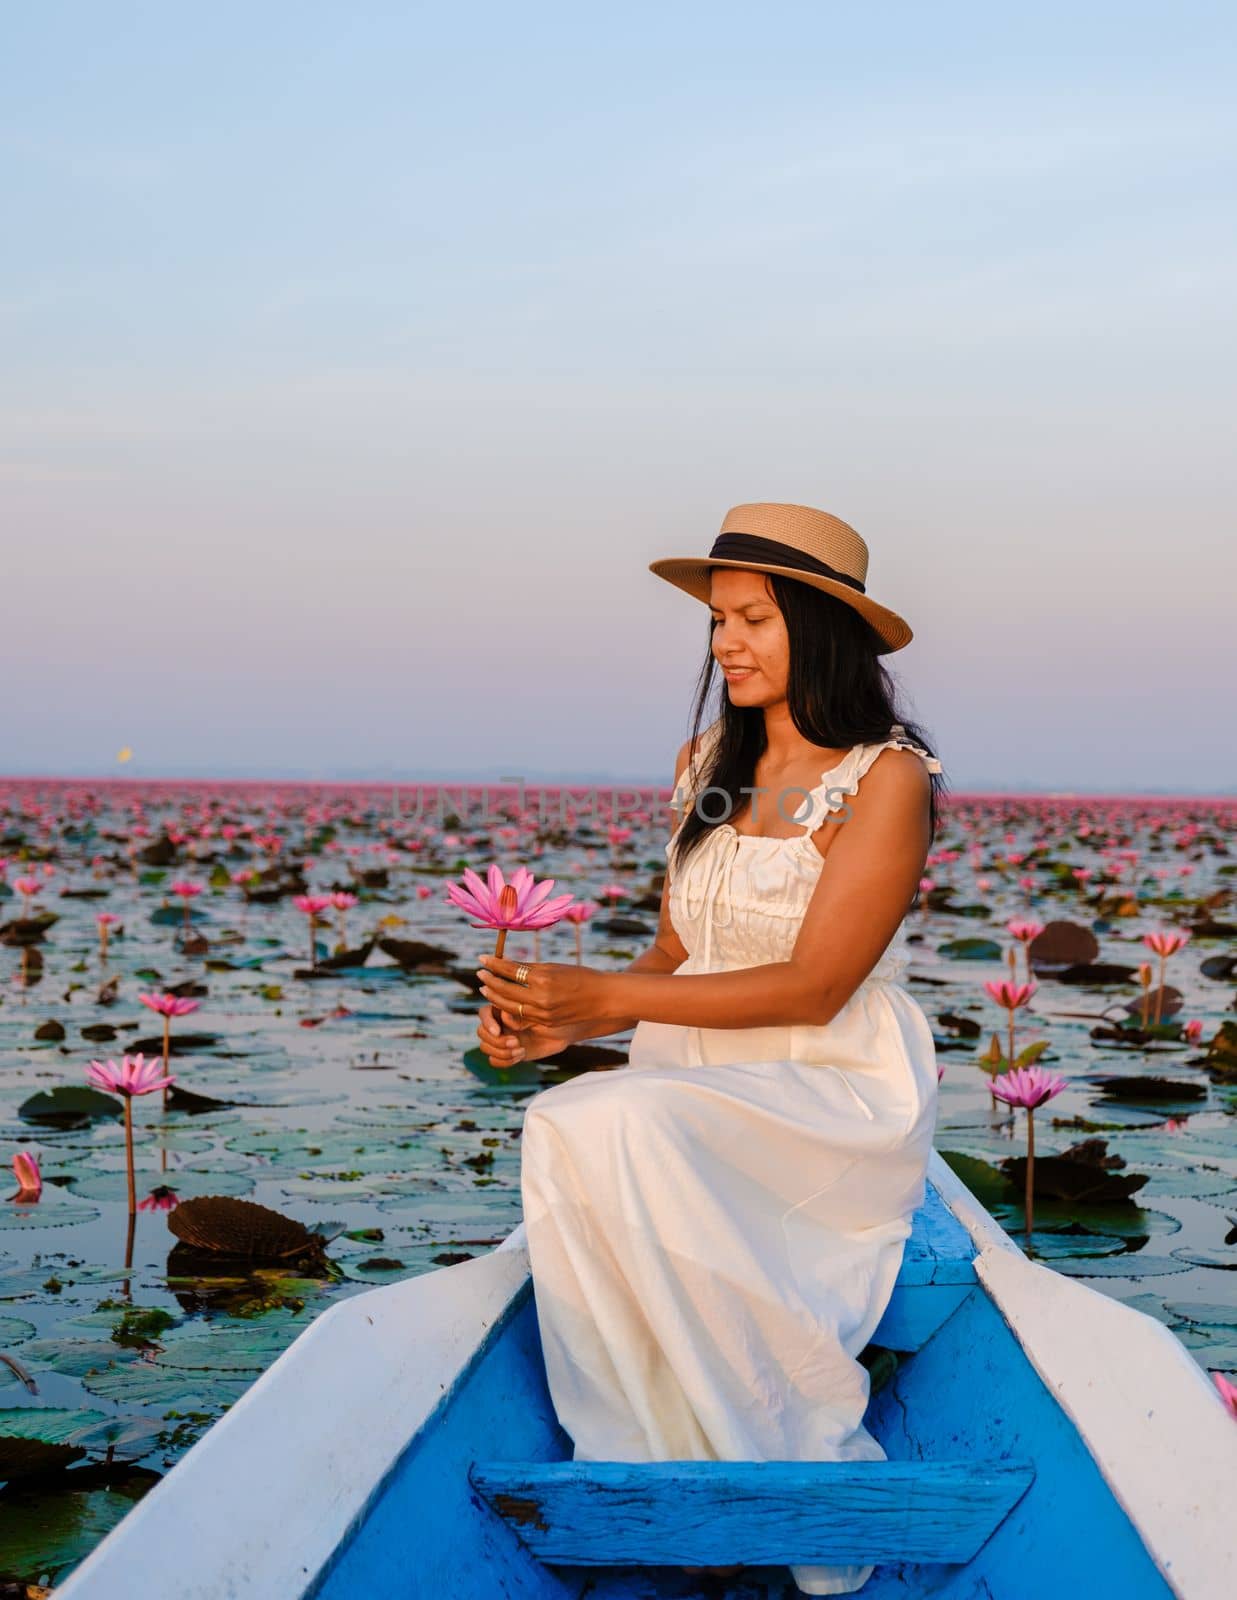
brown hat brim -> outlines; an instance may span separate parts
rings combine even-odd
[[[715,558],[665,558],[649,564],[650,571],[707,604],[710,600],[709,569],[715,567],[726,567],[774,573],[791,578],[833,595],[863,615],[881,639],[885,647],[878,654],[889,653],[905,647],[913,639],[913,630],[901,616],[841,582],[789,567]]]

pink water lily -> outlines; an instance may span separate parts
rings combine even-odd
[[[199,1009],[199,1001],[174,995],[169,993],[159,994],[138,994],[139,1002],[164,1017],[177,1017],[189,1014]]]
[[[998,1004],[1008,1011],[1008,1059],[1011,1064],[1015,1061],[1015,1015],[1018,1010],[1027,1006],[1039,986],[1033,981],[1023,983],[1007,980],[991,980],[984,983],[985,992]],[[996,1040],[994,1035],[993,1044],[995,1049]],[[1014,953],[1011,948],[1011,962]]]
[[[88,1079],[95,1087],[130,1098],[151,1093],[175,1079],[164,1075],[162,1064],[157,1058],[146,1059],[142,1053],[132,1056],[124,1055],[120,1063],[110,1059],[106,1062],[92,1061],[86,1071]]]
[[[187,1015],[199,1009],[199,1003],[195,1000],[181,997],[168,993],[158,994],[150,993],[137,996],[141,1003],[164,1018],[162,1064],[164,1073],[168,1073],[170,1062],[170,1026],[172,1018]],[[163,1105],[166,1110],[169,1098],[167,1085],[171,1082],[170,1077],[163,1088]]]
[[[1016,918],[1009,921],[1006,926],[1011,936],[1023,946],[1028,981],[1031,981],[1030,944],[1043,931],[1044,925],[1033,919]]]
[[[1027,1115],[1027,1149],[1024,1203],[1026,1236],[1029,1242],[1033,1227],[1034,1110],[1066,1088],[1068,1080],[1052,1074],[1037,1066],[1026,1068],[1016,1068],[998,1077],[991,1086],[993,1095],[1011,1106],[1025,1108]]]
[[[478,919],[472,926],[498,929],[502,935],[511,930],[539,929],[559,921],[572,902],[571,894],[549,898],[555,882],[553,877],[537,881],[527,867],[516,867],[508,883],[497,863],[490,863],[485,882],[470,867],[463,870],[463,885],[450,881],[446,886],[447,899],[453,904]]]
[[[582,925],[594,916],[600,908],[596,903],[588,901],[574,903],[564,913],[564,919],[574,924],[577,964],[582,964]]]
[[[315,931],[318,920],[322,913],[331,907],[333,898],[329,895],[299,895],[294,898],[294,904],[308,919],[310,950],[310,970],[316,969],[316,950]]]
[[[1160,968],[1159,985],[1156,995],[1155,1024],[1161,1023],[1164,994],[1166,961],[1168,957],[1180,950],[1190,939],[1189,931],[1177,929],[1151,931],[1143,936],[1143,943],[1160,957]],[[1146,1026],[1146,1000],[1144,997],[1142,1025]]]
[[[86,1070],[87,1077],[94,1086],[123,1096],[126,1151],[128,1210],[131,1218],[137,1210],[134,1162],[132,1105],[135,1097],[154,1092],[175,1079],[162,1075],[162,1064],[154,1059],[146,1060],[142,1053],[131,1056],[124,1056],[120,1063],[110,1059],[105,1063],[93,1060]]]
[[[41,880],[27,876],[14,879],[13,888],[22,895],[24,903],[23,908],[23,915],[29,916],[31,911],[31,903],[34,897],[42,887]]]
[[[1033,1066],[1026,1068],[1015,1068],[999,1076],[994,1080],[993,1093],[1007,1104],[1032,1110],[1068,1087],[1067,1079],[1048,1073],[1044,1068]]]
[[[1001,1006],[1012,1011],[1026,1006],[1039,986],[1034,982],[1019,983],[1008,980],[991,980],[984,983],[985,991]]]
[[[1237,1420],[1237,1384],[1232,1383],[1224,1374],[1217,1372],[1212,1372],[1212,1378],[1221,1399],[1232,1417]]]
[[[191,917],[191,900],[204,892],[204,885],[188,880],[176,880],[170,886],[170,891],[182,901],[185,928],[189,928]]]
[[[179,1202],[179,1198],[175,1190],[165,1185],[158,1185],[143,1200],[138,1203],[137,1209],[141,1211],[168,1211],[174,1208]]]
[[[100,949],[100,962],[107,962],[110,930],[121,922],[120,916],[115,913],[104,911],[97,914],[96,921],[99,933]]]
[[[338,891],[331,894],[330,898],[330,904],[338,913],[338,934],[340,946],[346,948],[346,934],[345,913],[358,904],[358,897],[350,892]]]
[[[13,1166],[18,1184],[18,1190],[10,1199],[21,1202],[33,1202],[39,1199],[43,1187],[39,1159],[35,1151],[28,1149],[17,1150],[13,1157]]]

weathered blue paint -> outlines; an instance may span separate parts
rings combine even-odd
[[[1030,1462],[869,1462],[843,1463],[688,1461],[636,1464],[609,1462],[531,1463],[501,1460],[474,1463],[469,1478],[540,1560],[563,1564],[865,1563],[891,1561],[962,1563],[971,1560],[1031,1484],[1035,1475]]]
[[[906,1343],[880,1340],[914,1352],[873,1400],[867,1423],[894,1461],[944,1466],[947,1461],[1032,1461],[1036,1480],[974,1557],[964,1564],[881,1564],[861,1592],[865,1600],[934,1596],[942,1600],[1041,1600],[1047,1595],[1166,1600],[1171,1593],[1074,1429],[1030,1365],[1000,1314],[974,1279],[969,1236],[932,1191],[906,1252],[898,1293]],[[547,1390],[532,1294],[529,1283],[377,1492],[311,1593],[323,1600],[353,1600],[357,1592],[458,1600],[686,1600],[703,1590],[674,1566],[551,1566],[539,1561],[469,1481],[469,1467],[479,1459],[517,1463],[570,1462],[572,1443],[557,1423]],[[729,1596],[795,1595],[784,1565],[755,1566],[727,1587]],[[719,1565],[731,1558],[714,1550],[683,1562]]]
[[[906,1353],[918,1351],[976,1290],[974,1285],[952,1284],[927,1284],[896,1288],[884,1315],[873,1336],[872,1343],[889,1350]]]
[[[1047,1596],[1167,1600],[1171,1592],[1074,1428],[1030,1364],[1011,1330],[987,1296],[978,1289],[927,1345],[899,1366],[891,1382],[874,1396],[866,1421],[891,1458],[926,1463],[959,1458],[1027,1458],[1037,1463],[1036,1481],[973,1561],[964,1568],[879,1569],[863,1592],[866,1600],[884,1600],[885,1595],[930,1594],[946,1600],[1039,1600]]]

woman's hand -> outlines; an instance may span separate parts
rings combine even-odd
[[[517,1030],[530,1024],[553,1034],[611,1013],[615,1007],[607,997],[609,974],[575,964],[559,963],[518,963],[486,953],[481,957],[478,975],[482,982],[482,993],[493,1005],[501,1007]],[[527,966],[527,981],[522,984],[514,980],[519,965]]]
[[[557,1034],[534,1026],[514,1028],[515,1019],[487,1004],[480,1009],[477,1033],[480,1047],[489,1059],[490,1065],[498,1069],[508,1069],[520,1062],[540,1060],[557,1053],[576,1041],[577,1030],[566,1030]]]

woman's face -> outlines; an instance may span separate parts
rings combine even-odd
[[[725,673],[731,703],[744,706],[765,707],[786,698],[789,669],[789,638],[781,612],[769,593],[766,574],[739,568],[713,568],[710,577],[710,607],[713,620],[711,650]]]

